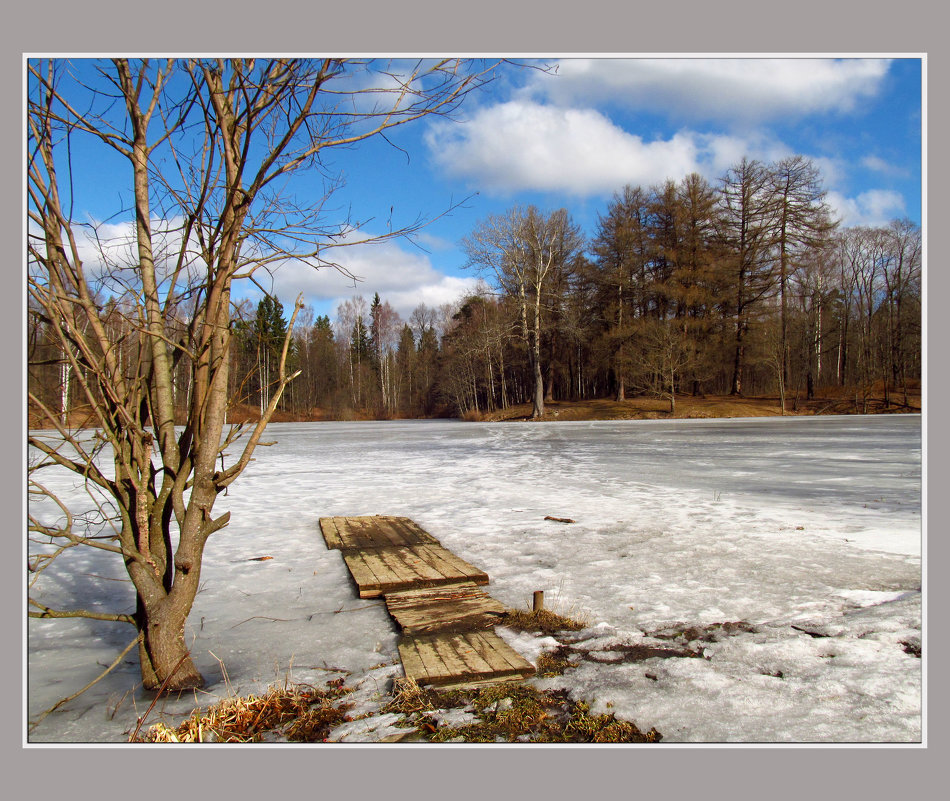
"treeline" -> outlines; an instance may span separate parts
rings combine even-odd
[[[305,307],[297,316],[286,358],[290,369],[299,373],[282,398],[279,409],[297,418],[402,417],[472,415],[529,402],[535,416],[543,415],[545,402],[609,397],[621,400],[640,393],[665,398],[674,414],[677,395],[778,395],[783,409],[832,387],[853,393],[856,411],[866,411],[873,389],[887,406],[905,406],[921,375],[921,231],[907,219],[879,227],[839,227],[828,207],[819,169],[806,158],[794,157],[767,165],[744,158],[714,186],[696,174],[655,187],[624,186],[601,214],[592,237],[586,240],[566,209],[549,212],[520,207],[482,219],[463,241],[468,266],[483,278],[478,292],[436,309],[419,304],[405,321],[378,293],[369,303],[360,295],[340,304],[332,320]],[[267,296],[255,306],[247,301],[235,308],[236,345],[231,354],[231,397],[246,410],[266,409],[288,323],[281,303]],[[37,322],[30,330],[30,371],[50,408],[71,408],[70,371]],[[103,318],[131,372],[136,358],[136,322],[122,313],[122,301],[111,300],[103,305]],[[184,406],[189,389],[184,371],[174,390]]]

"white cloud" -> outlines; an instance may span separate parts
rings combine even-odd
[[[467,124],[436,124],[426,132],[426,142],[435,161],[450,175],[468,180],[476,188],[506,194],[524,190],[563,191],[580,196],[613,193],[626,184],[649,186],[671,179],[679,180],[694,170],[713,181],[744,156],[770,161],[790,154],[789,148],[755,131],[743,137],[735,135],[701,134],[683,129],[669,138],[647,141],[622,129],[596,110],[555,108],[527,101],[513,101],[479,110]]]
[[[861,165],[868,169],[885,175],[892,176],[905,177],[908,175],[907,170],[884,159],[874,155],[868,155],[861,160]]]
[[[382,300],[387,301],[406,321],[413,309],[422,302],[429,306],[436,306],[454,301],[467,292],[474,290],[477,278],[447,276],[435,269],[424,252],[405,249],[401,243],[391,240],[369,244],[353,244],[327,251],[324,257],[337,263],[358,280],[351,279],[330,265],[317,269],[299,262],[288,262],[273,271],[272,291],[287,304],[303,293],[306,302],[329,305],[334,312],[339,302],[360,294],[368,301],[378,292]],[[369,236],[368,232],[354,232],[348,238],[352,243]]]
[[[877,92],[890,65],[886,59],[776,58],[692,58],[630,59],[566,59],[558,62],[556,75],[539,74],[526,90],[533,95],[540,95],[562,105],[582,102],[586,105],[609,103],[636,108],[643,106],[676,114],[744,123],[781,116],[799,117],[811,113],[850,111]]]
[[[512,101],[481,110],[466,125],[435,125],[426,133],[426,141],[437,163],[448,173],[471,180],[477,187],[504,193],[525,189],[546,191],[563,190],[580,195],[613,191],[628,182],[658,182],[669,176],[678,176],[690,171],[695,163],[695,148],[689,137],[675,137],[671,140],[649,143],[620,129],[599,113],[587,110],[564,110],[531,103]]]
[[[902,195],[897,191],[875,189],[861,193],[855,197],[847,197],[835,191],[830,191],[827,196],[827,202],[841,219],[844,227],[860,225],[873,226],[884,225],[905,213],[905,203]]]

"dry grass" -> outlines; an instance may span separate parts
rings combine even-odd
[[[507,610],[499,620],[499,624],[519,630],[552,634],[562,631],[575,631],[583,629],[589,624],[585,621],[562,615],[546,609],[537,611],[517,610]]]
[[[393,700],[384,707],[383,712],[402,714],[410,717],[435,709],[437,703],[446,701],[433,691],[424,689],[413,678],[394,679],[393,688]]]
[[[638,419],[667,419],[671,418],[668,400],[642,396],[620,401],[601,399],[578,401],[555,401],[546,403],[544,421],[629,420]],[[676,418],[724,418],[778,416],[782,414],[780,398],[776,395],[751,397],[676,395]],[[795,399],[794,394],[786,398],[786,416],[864,413],[863,391],[853,388],[822,388],[814,400]],[[908,396],[909,407],[902,407],[903,395],[899,392],[891,389],[891,404],[885,408],[883,401],[883,387],[877,385],[869,392],[867,413],[921,412],[921,393],[919,387],[914,387]],[[532,408],[530,404],[521,404],[481,416],[483,420],[494,422],[526,420],[530,419]]]
[[[520,683],[506,683],[466,689],[440,690],[421,687],[410,678],[395,681],[391,701],[381,711],[404,716],[399,725],[411,730],[408,739],[436,742],[635,743],[658,743],[663,736],[654,729],[644,733],[631,722],[616,719],[613,714],[593,715],[588,704],[571,700],[565,690],[542,690]],[[159,722],[133,741],[143,743],[195,743],[326,742],[331,729],[349,720],[349,705],[341,702],[349,691],[340,680],[329,683],[326,692],[307,685],[284,684],[270,688],[265,694],[228,698],[203,711],[197,710],[175,729]],[[428,712],[452,708],[470,710],[477,719],[471,725],[438,727]],[[550,666],[561,670],[569,664],[554,657]],[[539,675],[552,675],[545,672],[544,658],[538,661]]]
[[[284,684],[270,688],[263,696],[252,695],[225,699],[204,711],[196,710],[191,717],[173,729],[162,723],[154,724],[135,742],[174,743],[205,743],[209,742],[248,743],[261,742],[265,740],[299,742],[323,742],[332,728],[348,720],[347,712],[350,706],[338,702],[351,690],[338,681],[328,683],[328,691],[320,690],[309,685]]]
[[[404,680],[396,684],[393,701],[382,711],[406,715],[404,726],[418,729],[411,739],[440,743],[445,742],[485,743],[492,742],[577,743],[606,743],[615,742],[652,743],[661,741],[662,735],[654,729],[644,733],[633,723],[617,719],[612,715],[594,715],[587,704],[571,700],[564,690],[542,690],[520,683],[504,683],[467,689],[442,690],[423,688],[411,680]],[[436,727],[428,713],[441,708],[470,710],[477,720],[469,725]]]
[[[564,691],[540,691],[528,685],[500,684],[472,691],[466,700],[480,720],[467,726],[439,728],[428,738],[434,742],[460,741],[477,743],[492,742],[575,743],[656,743],[663,738],[654,728],[644,734],[634,723],[617,719],[612,715],[594,715],[587,704],[571,700]]]

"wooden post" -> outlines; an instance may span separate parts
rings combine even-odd
[[[536,613],[543,611],[544,605],[544,591],[535,591],[533,594],[533,612]]]

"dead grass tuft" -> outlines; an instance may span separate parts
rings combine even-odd
[[[588,705],[570,700],[565,691],[541,691],[529,685],[500,684],[472,691],[468,700],[480,721],[456,728],[444,727],[431,734],[429,739],[434,742],[460,741],[469,742],[604,743],[616,742],[656,743],[663,738],[654,728],[644,734],[634,723],[615,719],[614,715],[592,715]]]
[[[574,631],[583,629],[588,625],[587,621],[579,620],[550,611],[546,609],[537,611],[507,610],[503,617],[499,619],[499,624],[523,631],[530,631],[551,634],[564,630]]]
[[[205,743],[210,742],[249,743],[265,741],[323,742],[332,728],[348,720],[347,712],[351,705],[338,703],[351,690],[343,686],[342,679],[328,683],[326,692],[308,685],[285,684],[273,687],[261,696],[252,695],[224,699],[203,712],[196,710],[191,717],[174,729],[161,722],[152,726],[135,742],[176,743]]]
[[[543,653],[537,658],[535,666],[537,677],[546,678],[557,676],[563,674],[565,670],[576,665],[568,659],[569,650],[562,647],[553,652],[547,653]]]
[[[434,693],[419,686],[415,679],[408,678],[395,679],[393,685],[393,700],[384,707],[383,711],[389,713],[397,713],[411,716],[436,709]]]

